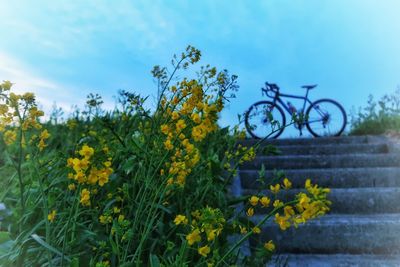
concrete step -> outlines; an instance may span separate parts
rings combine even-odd
[[[310,221],[303,225],[300,225],[297,229],[293,227],[282,232],[274,221],[268,221],[262,228],[262,233],[250,240],[250,245],[262,244],[267,241],[272,239],[277,245],[277,253],[303,253],[328,254],[343,253],[360,254],[364,253],[371,254],[400,254],[400,214],[377,214],[373,215],[327,215],[315,220]],[[262,219],[262,216],[258,215],[251,218],[256,222]]]
[[[276,139],[268,139],[263,141],[258,139],[249,139],[241,140],[240,143],[244,145],[249,145],[247,146],[254,145],[260,143],[260,145],[267,145],[269,144],[278,146],[283,145],[312,145],[331,144],[329,145],[338,144],[360,144],[382,142],[386,142],[388,139],[388,137],[382,136],[372,136],[366,135],[368,136],[348,136],[332,137],[310,138],[298,138]]]
[[[357,254],[333,254],[329,255],[319,254],[280,254],[282,255],[277,255],[272,258],[271,262],[266,265],[269,267],[280,267],[284,266],[291,267],[339,267],[337,266],[346,267],[378,267],[400,267],[400,255],[379,255]]]
[[[354,188],[332,189],[327,198],[332,202],[330,213],[345,214],[370,214],[393,213],[400,213],[400,187],[396,188]],[[295,195],[304,190],[294,189],[289,190],[282,190],[278,195],[278,199],[288,201],[294,199]],[[255,190],[244,190],[242,195],[252,195],[257,193]],[[271,192],[263,191],[262,194],[272,198],[273,196]],[[261,208],[256,211],[264,214],[270,210]]]
[[[293,188],[303,188],[305,183],[306,179],[310,178],[313,183],[317,183],[320,187],[339,188],[362,187],[400,187],[400,167],[366,167],[364,168],[340,168],[306,169],[290,169],[282,170],[283,175],[289,178],[293,185]],[[242,187],[246,189],[255,189],[262,185],[256,180],[260,178],[257,170],[240,170],[239,172]],[[265,172],[265,182],[270,183],[273,177],[278,177],[274,171],[269,170]]]
[[[386,143],[376,143],[372,144],[359,144],[337,145],[294,145],[278,146],[276,147],[278,151],[282,155],[309,155],[316,154],[320,155],[339,154],[369,153],[388,153],[389,149]],[[262,155],[263,153],[262,148],[258,155]]]
[[[335,168],[366,167],[389,167],[400,166],[400,154],[393,153],[389,154],[363,154],[341,155],[328,155],[318,156],[314,155],[282,156],[258,156],[253,161],[244,163],[241,167],[242,170],[255,169],[260,169],[262,164],[264,164],[266,169],[289,169],[312,168]]]

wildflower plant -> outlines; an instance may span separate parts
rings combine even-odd
[[[101,110],[102,99],[97,95],[90,95],[85,111],[76,110],[69,120],[42,124],[37,119],[44,114],[38,110],[32,94],[17,96],[9,92],[11,85],[8,81],[1,86],[0,118],[2,138],[9,148],[10,159],[19,171],[21,198],[9,204],[20,208],[14,212],[19,227],[15,228],[12,219],[10,225],[12,248],[0,258],[0,262],[22,266],[221,266],[229,264],[256,264],[251,258],[238,257],[240,245],[251,236],[261,234],[263,222],[273,219],[283,230],[303,223],[327,212],[330,204],[326,199],[327,190],[307,182],[305,186],[306,191],[289,200],[279,198],[279,190],[290,190],[291,182],[286,178],[263,186],[269,193],[234,199],[228,195],[228,188],[240,164],[253,160],[257,152],[256,147],[245,147],[236,143],[246,135],[236,127],[232,129],[219,127],[217,122],[221,111],[237,89],[236,76],[209,66],[199,67],[194,77],[178,78],[190,68],[195,67],[201,57],[200,51],[190,45],[182,54],[173,57],[171,70],[156,65],[152,72],[158,86],[158,93],[154,110],[147,108],[147,98],[122,90],[118,96],[119,106],[113,111]],[[272,240],[257,249],[262,261],[266,262],[276,247]],[[268,212],[260,223],[256,224],[251,219],[261,208]],[[235,213],[235,203],[244,202],[244,210]],[[233,234],[241,237],[236,244],[228,241]]]

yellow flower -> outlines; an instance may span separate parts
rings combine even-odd
[[[108,168],[109,167],[110,167],[112,163],[110,162],[112,161],[106,161],[102,163],[104,164],[103,165]]]
[[[249,201],[252,206],[256,206],[258,204],[259,198],[256,196],[252,196],[249,200]]]
[[[110,168],[106,169],[102,169],[99,173],[98,176],[98,183],[100,187],[101,185],[101,187],[108,182],[109,178],[109,176],[112,172],[112,169]]]
[[[305,183],[305,188],[308,189],[312,186],[311,184],[311,180],[309,179],[307,179]]]
[[[263,197],[262,197],[260,201],[263,207],[268,207],[270,203],[271,200],[267,197],[265,196]]]
[[[38,147],[41,152],[46,146],[47,146],[44,141],[44,140],[41,139],[39,142]]]
[[[11,130],[6,130],[8,131],[4,132],[4,142],[8,145],[10,145],[16,141],[17,136],[16,132]]]
[[[179,113],[175,111],[173,112],[172,112],[171,116],[173,120],[177,120],[179,117]]]
[[[187,240],[189,245],[193,245],[195,242],[199,242],[201,241],[200,230],[198,229],[196,229],[191,232],[191,233],[186,236],[186,240]]]
[[[86,177],[84,173],[80,171],[74,176],[74,179],[78,181],[78,183],[84,183],[86,181]]]
[[[300,193],[299,196],[299,201],[298,206],[299,206],[304,209],[307,208],[311,200],[310,199],[306,194],[302,193]]]
[[[165,148],[168,150],[172,150],[173,149],[173,145],[170,139],[167,139],[164,143]]]
[[[292,183],[287,179],[289,178],[285,178],[283,182],[285,190],[286,189],[290,189],[292,187]]]
[[[187,137],[182,133],[180,133],[178,137],[179,137],[180,140],[183,140]]]
[[[50,222],[53,222],[55,220],[56,214],[56,210],[52,210],[48,215],[47,217]]]
[[[279,226],[281,230],[285,230],[290,227],[290,223],[288,221],[289,218],[285,216],[280,216],[280,214],[278,213],[276,214],[275,215],[275,221]]]
[[[90,158],[94,153],[94,149],[88,146],[89,145],[84,145],[79,152],[80,155],[85,157],[86,158]]]
[[[207,236],[207,240],[210,241],[214,240],[216,235],[217,230],[216,229],[212,230],[206,231]]]
[[[193,126],[192,132],[192,136],[195,141],[198,142],[204,139],[206,135],[206,132],[202,129],[201,125],[199,125],[194,127]]]
[[[169,126],[166,124],[162,124],[160,128],[161,128],[161,132],[166,135],[168,135],[168,134],[170,130],[169,131]]]
[[[246,214],[248,217],[252,217],[254,214],[254,209],[253,208],[249,208],[246,213]]]
[[[6,80],[5,82],[4,80],[2,84],[0,84],[0,88],[1,88],[5,91],[10,90],[11,86],[12,88],[13,83],[9,82],[11,81]]]
[[[194,210],[196,211],[191,212],[191,214],[194,218],[199,219],[201,215],[200,211],[198,210]]]
[[[121,214],[121,215],[118,216],[118,222],[120,223],[124,221],[125,217],[125,216]]]
[[[198,250],[198,252],[201,256],[206,257],[207,257],[207,256],[210,252],[210,246],[209,248],[206,244],[206,246],[200,247]]]
[[[253,233],[256,234],[260,234],[261,233],[261,229],[258,227],[256,226],[252,228]]]
[[[68,185],[68,188],[70,191],[74,191],[76,188],[75,184],[72,183]]]
[[[175,219],[174,218],[174,223],[177,225],[181,224],[185,224],[185,226],[188,222],[188,218],[187,220],[186,216],[182,215],[177,215]]]
[[[103,224],[107,224],[112,222],[112,217],[108,215],[109,216],[105,215],[101,215],[99,218],[100,223]]]
[[[280,190],[280,184],[278,184],[274,185],[276,186],[270,185],[270,189],[272,193],[277,194]]]
[[[295,215],[295,212],[292,206],[285,206],[284,208],[284,212],[285,216],[289,216],[288,217]]]
[[[40,139],[47,139],[51,136],[50,135],[47,129],[46,129],[42,131],[40,135]]]
[[[85,206],[89,206],[90,204],[90,191],[86,189],[83,189],[81,192],[80,198],[81,196],[80,203]]]
[[[182,119],[180,119],[176,124],[176,128],[177,132],[181,132],[182,130],[186,128],[186,124],[184,120]]]
[[[285,204],[279,200],[275,200],[273,204],[273,206],[276,208],[281,207]]]
[[[264,247],[267,251],[272,252],[275,250],[275,246],[273,242],[272,241],[272,240],[269,241],[264,244]]]
[[[239,225],[241,235],[242,234],[247,234],[247,228],[243,226]]]
[[[114,214],[120,213],[120,208],[116,207],[114,207],[113,210]]]
[[[200,124],[201,123],[201,119],[198,113],[193,113],[191,116],[191,118],[193,121],[194,122],[197,124]]]
[[[26,101],[27,102],[31,103],[34,102],[35,98],[35,95],[31,92],[27,92],[22,95],[22,99]]]

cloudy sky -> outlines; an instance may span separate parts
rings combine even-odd
[[[113,97],[119,89],[131,90],[146,95],[155,95],[157,90],[150,73],[153,64],[168,65],[172,54],[181,52],[189,43],[203,51],[202,63],[228,69],[239,76],[240,91],[222,115],[221,124],[235,124],[237,113],[242,113],[252,103],[262,98],[260,88],[265,81],[276,82],[288,93],[303,94],[300,85],[314,83],[320,84],[311,94],[312,99],[327,97],[339,100],[348,112],[352,106],[364,105],[369,94],[379,97],[384,94],[393,92],[400,83],[400,0],[265,0],[261,1],[213,0],[194,1],[174,0],[166,1],[82,0],[56,1],[49,0],[23,1],[0,0],[0,80],[11,80],[18,91],[34,91],[46,110],[55,102],[69,112],[71,104],[83,105],[87,93],[96,92],[104,96],[108,107],[113,107]]]

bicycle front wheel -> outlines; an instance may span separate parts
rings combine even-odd
[[[306,126],[309,132],[316,137],[327,136],[339,136],[344,130],[346,126],[347,122],[347,116],[345,111],[343,107],[337,102],[333,100],[329,99],[321,99],[312,103],[309,107],[306,112]]]
[[[245,114],[245,125],[248,132],[252,137],[257,139],[264,138],[277,138],[283,131],[286,123],[286,119],[283,111],[281,107],[269,101],[261,101],[253,104],[248,110]]]

